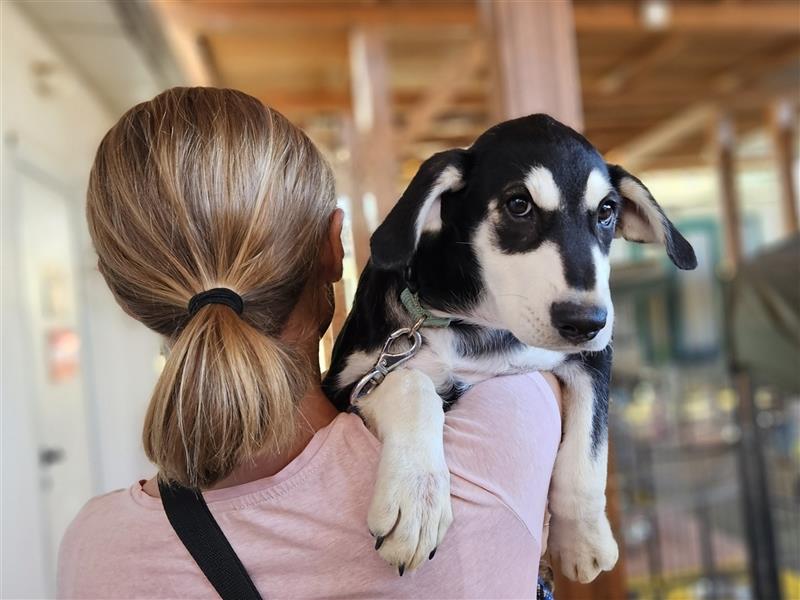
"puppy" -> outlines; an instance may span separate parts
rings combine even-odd
[[[692,247],[673,226],[646,187],[620,166],[609,165],[584,137],[548,116],[539,114],[501,123],[482,134],[470,148],[444,151],[425,161],[392,211],[371,238],[371,258],[360,279],[351,312],[337,340],[324,387],[340,409],[349,409],[352,387],[372,368],[391,332],[418,324],[422,346],[403,367],[415,371],[402,397],[366,394],[354,403],[365,422],[384,442],[368,523],[382,557],[402,571],[417,567],[441,542],[451,522],[449,475],[443,452],[443,412],[471,385],[494,376],[538,370],[553,371],[563,383],[563,436],[553,472],[549,500],[551,518],[548,548],[568,578],[586,583],[615,565],[619,553],[605,513],[608,396],[614,312],[609,289],[609,249],[613,237],[663,245],[672,262],[683,270],[697,266]]]

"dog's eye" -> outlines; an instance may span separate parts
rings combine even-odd
[[[616,215],[616,203],[612,200],[607,199],[602,201],[597,210],[597,215],[598,223],[603,227],[608,227],[613,224],[614,219]]]
[[[530,200],[521,196],[516,196],[509,199],[506,204],[508,210],[514,217],[522,217],[528,215],[532,209],[532,204]]]

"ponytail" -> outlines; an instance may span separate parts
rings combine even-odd
[[[143,430],[143,443],[148,458],[159,467],[161,476],[187,486],[204,488],[229,475],[236,466],[253,459],[261,451],[281,452],[292,442],[295,430],[295,407],[309,385],[311,369],[301,354],[274,338],[266,337],[248,324],[228,307],[216,304],[204,307],[190,320],[174,342],[150,401]]]

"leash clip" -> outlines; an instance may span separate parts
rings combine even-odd
[[[422,346],[422,337],[419,331],[426,319],[420,317],[412,327],[407,327],[396,330],[388,337],[378,358],[372,369],[363,377],[359,381],[353,389],[350,398],[351,405],[355,405],[358,400],[372,392],[385,379],[386,375],[411,359]],[[411,346],[399,352],[392,352],[391,349],[395,342],[403,337],[411,340]]]

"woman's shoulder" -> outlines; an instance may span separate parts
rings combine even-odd
[[[94,579],[93,565],[97,564],[97,557],[108,556],[108,538],[113,535],[120,520],[120,509],[124,507],[126,490],[120,489],[90,499],[76,515],[66,530],[59,546],[57,584],[59,597],[81,597],[85,579]]]
[[[162,527],[153,527],[154,522],[165,518],[161,511],[151,510],[135,501],[132,491],[141,484],[135,484],[130,488],[116,490],[90,499],[77,514],[65,532],[59,548],[57,584],[59,597],[76,597],[105,595],[110,598],[116,596],[120,589],[124,589],[128,579],[135,576],[136,564],[141,558],[149,555],[151,551],[169,540],[159,534],[166,530]],[[109,577],[108,573],[114,573],[114,577]]]
[[[542,373],[531,372],[512,375],[494,377],[471,386],[461,397],[450,413],[458,412],[478,416],[482,421],[498,419],[503,419],[508,412],[533,413],[539,415],[546,413],[550,416],[557,416],[559,411],[554,392]]]
[[[455,477],[495,496],[517,515],[538,539],[549,481],[561,436],[561,422],[560,411],[553,391],[540,373],[497,377],[475,385],[462,396],[445,417],[445,453],[450,471]]]
[[[138,497],[145,495],[142,488],[143,479],[129,487],[119,489],[94,497],[87,501],[74,518],[65,533],[62,544],[76,542],[98,531],[105,531],[109,524],[113,524],[116,531],[123,532],[125,527],[134,525],[145,521],[150,518],[158,518],[161,514],[159,501],[157,507],[142,501]]]
[[[483,506],[489,493],[522,521],[537,540],[540,536],[547,491],[561,435],[561,415],[554,391],[539,372],[491,378],[475,385],[459,398],[445,415],[444,446],[447,463],[452,476],[452,492],[476,504]],[[350,458],[360,454],[361,469],[366,456],[378,455],[379,442],[357,416],[349,414],[336,417],[344,421],[343,435],[335,446],[345,450]]]
[[[59,556],[59,570],[66,564],[81,560],[96,552],[107,552],[112,548],[119,545],[131,537],[131,533],[146,521],[147,513],[137,514],[142,508],[132,499],[132,488],[116,490],[90,499],[76,515],[66,530],[60,545]]]
[[[104,531],[110,523],[120,523],[120,517],[129,510],[129,489],[119,489],[95,497],[87,501],[69,525],[61,542],[61,552],[82,545],[87,538],[92,536],[94,532]]]

